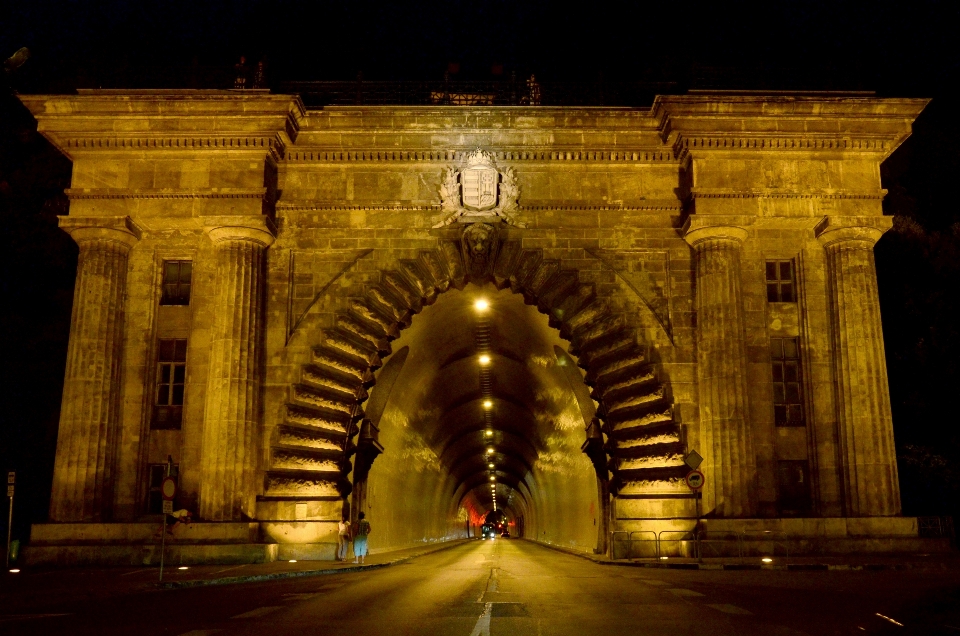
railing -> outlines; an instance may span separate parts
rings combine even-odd
[[[955,538],[955,531],[952,517],[926,516],[928,517],[918,517],[918,536],[926,538],[946,538],[951,539]]]
[[[657,94],[677,93],[678,85],[674,82],[540,82],[532,78],[524,80],[474,81],[458,80],[416,81],[369,81],[361,79],[353,81],[296,81],[282,82],[275,87],[275,92],[299,94],[308,108],[336,105],[487,106],[649,106]]]
[[[639,543],[641,548],[646,544],[653,543],[654,552],[653,557],[656,558],[660,557],[659,540],[655,532],[650,530],[641,530],[637,531],[616,531],[612,532],[612,555],[613,560],[631,558],[645,558],[641,556],[633,556],[634,548],[634,543]],[[626,556],[618,556],[617,543],[623,544],[626,543]],[[641,539],[634,538],[634,535],[646,535],[648,534],[653,536],[649,539],[639,538]],[[617,539],[617,535],[626,535],[625,539]]]

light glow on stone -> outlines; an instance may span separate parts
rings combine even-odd
[[[479,363],[484,366],[489,364],[491,360],[490,356],[485,354],[479,357]]]

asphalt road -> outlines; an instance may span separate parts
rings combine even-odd
[[[0,633],[11,636],[22,634],[252,635],[271,636],[314,634],[354,636],[434,634],[443,636],[664,635],[754,635],[887,634],[960,635],[960,572],[859,572],[685,571],[602,565],[523,541],[502,539],[495,542],[472,542],[379,570],[272,582],[174,590],[144,591],[90,601],[58,600],[44,607],[31,598],[29,613],[18,613],[18,607],[0,607]]]

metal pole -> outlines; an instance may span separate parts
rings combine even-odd
[[[698,491],[695,492],[696,520],[696,543],[698,562],[702,562],[702,547],[700,541],[701,530],[700,521],[700,499],[701,493]]]
[[[161,524],[161,546],[160,565],[159,582],[163,583],[162,582],[165,550],[166,520],[166,514],[163,514]]]
[[[10,563],[10,552],[12,529],[13,506],[14,498],[11,494],[9,498],[8,529],[6,544],[6,568],[9,569]]]

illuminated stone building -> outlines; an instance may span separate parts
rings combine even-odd
[[[694,95],[658,97],[651,108],[455,107],[332,107],[307,111],[296,96],[240,91],[85,91],[73,96],[22,96],[45,136],[73,161],[69,214],[60,220],[80,251],[49,524],[34,526],[33,560],[149,560],[168,456],[181,489],[175,505],[196,511],[202,521],[180,531],[173,543],[184,561],[331,557],[340,514],[365,510],[376,528],[374,550],[471,535],[491,508],[503,509],[518,535],[583,551],[608,551],[612,532],[692,531],[698,514],[684,459],[693,450],[703,457],[702,516],[707,536],[775,530],[793,538],[847,539],[851,549],[909,546],[917,521],[900,517],[899,489],[872,247],[892,223],[881,211],[880,164],[906,139],[923,100],[840,97]]]

